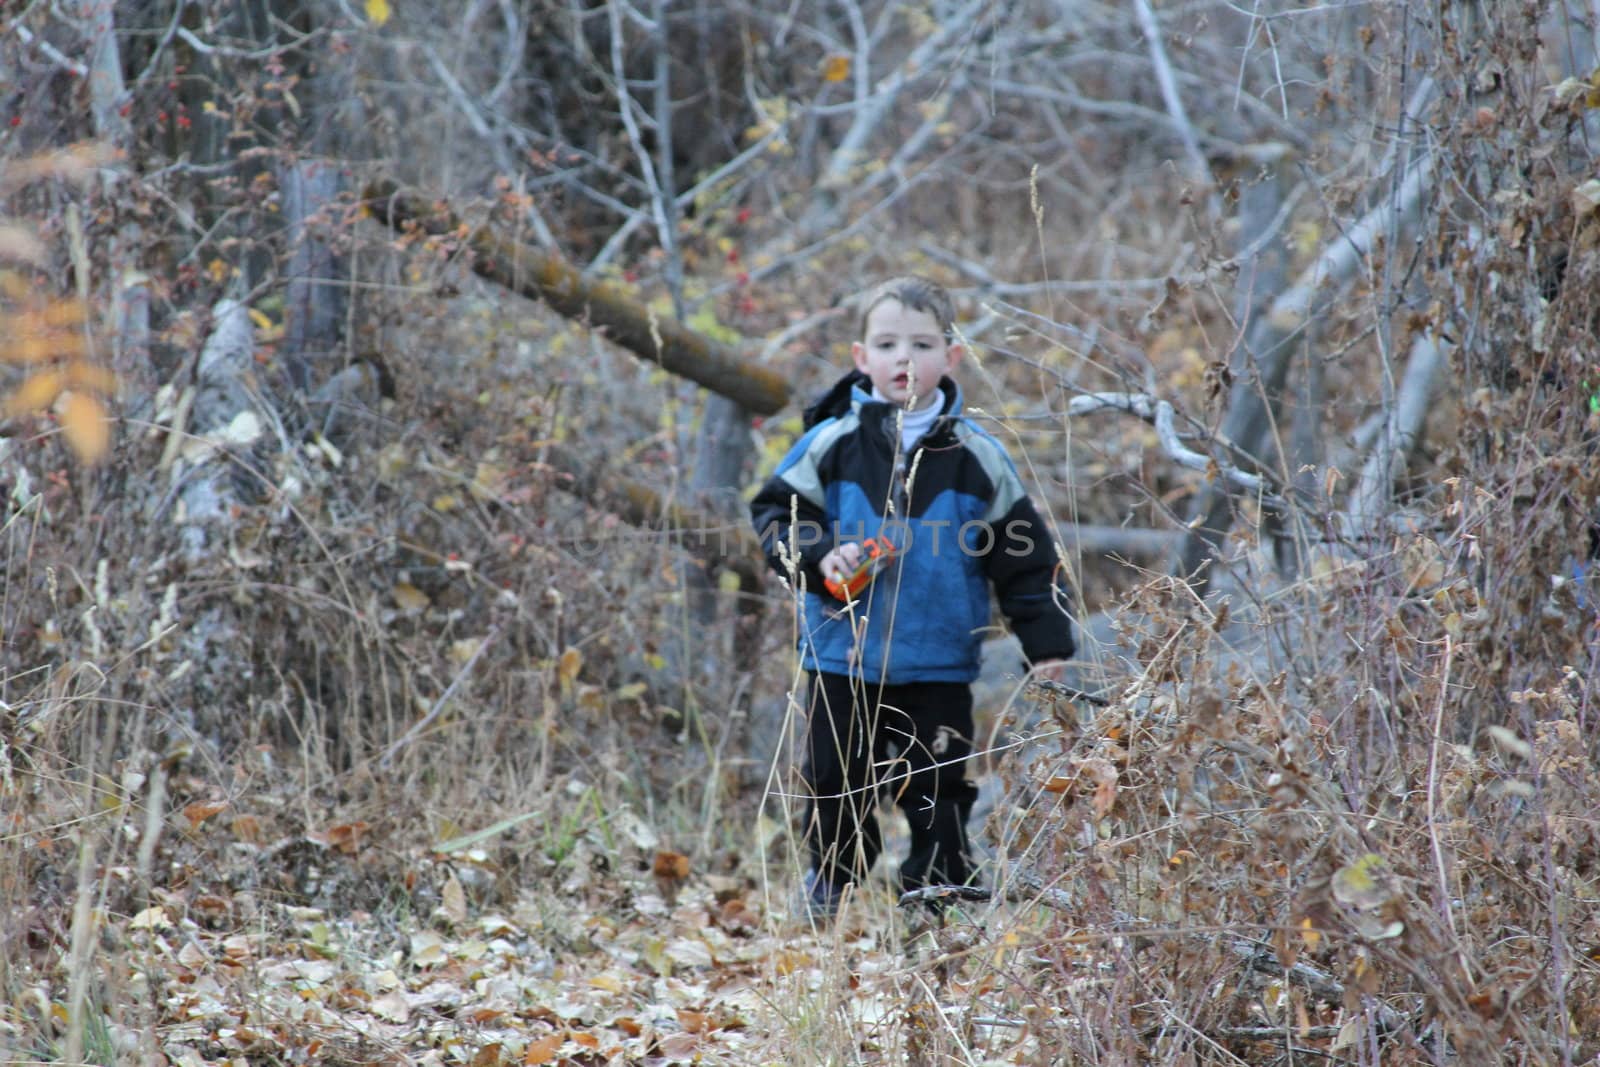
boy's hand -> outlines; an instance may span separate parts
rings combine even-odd
[[[825,578],[838,581],[848,577],[860,563],[862,556],[862,545],[853,542],[839,545],[824,557],[819,568]]]

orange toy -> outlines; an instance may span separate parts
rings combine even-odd
[[[825,584],[828,591],[837,599],[848,602],[852,600],[884,570],[888,567],[898,553],[887,537],[877,537],[862,542],[863,556],[856,569],[843,579],[827,578]]]

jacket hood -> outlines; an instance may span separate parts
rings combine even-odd
[[[806,431],[824,420],[841,416],[858,407],[869,404],[887,404],[873,399],[870,377],[859,370],[852,370],[843,376],[815,401],[803,411],[803,426]],[[942,376],[939,385],[943,401],[941,416],[947,418],[961,414],[963,399],[958,385],[950,376]]]

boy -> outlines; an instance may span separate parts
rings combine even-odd
[[[1053,676],[1074,648],[1053,540],[1000,443],[961,415],[961,393],[951,375],[964,351],[953,339],[953,305],[946,291],[925,279],[904,276],[881,284],[865,300],[852,371],[804,414],[807,430],[752,502],[752,517],[772,566],[804,593],[799,643],[803,667],[812,674],[803,776],[811,792],[804,832],[810,867],[804,882],[805,907],[813,920],[834,916],[846,888],[866,875],[882,846],[873,806],[881,788],[893,796],[911,823],[911,852],[900,868],[904,891],[931,884],[967,884],[974,878],[965,825],[978,790],[963,774],[973,743],[971,682],[977,675],[991,585],[1035,672]],[[882,568],[856,593],[835,594],[864,558]],[[888,551],[863,553],[869,538]]]

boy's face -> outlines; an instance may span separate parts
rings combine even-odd
[[[897,300],[886,299],[872,308],[867,317],[865,339],[852,344],[852,354],[856,367],[870,378],[877,392],[895,404],[917,410],[934,401],[940,378],[955,368],[962,354],[961,345],[947,344],[937,319],[928,312],[907,307]]]

